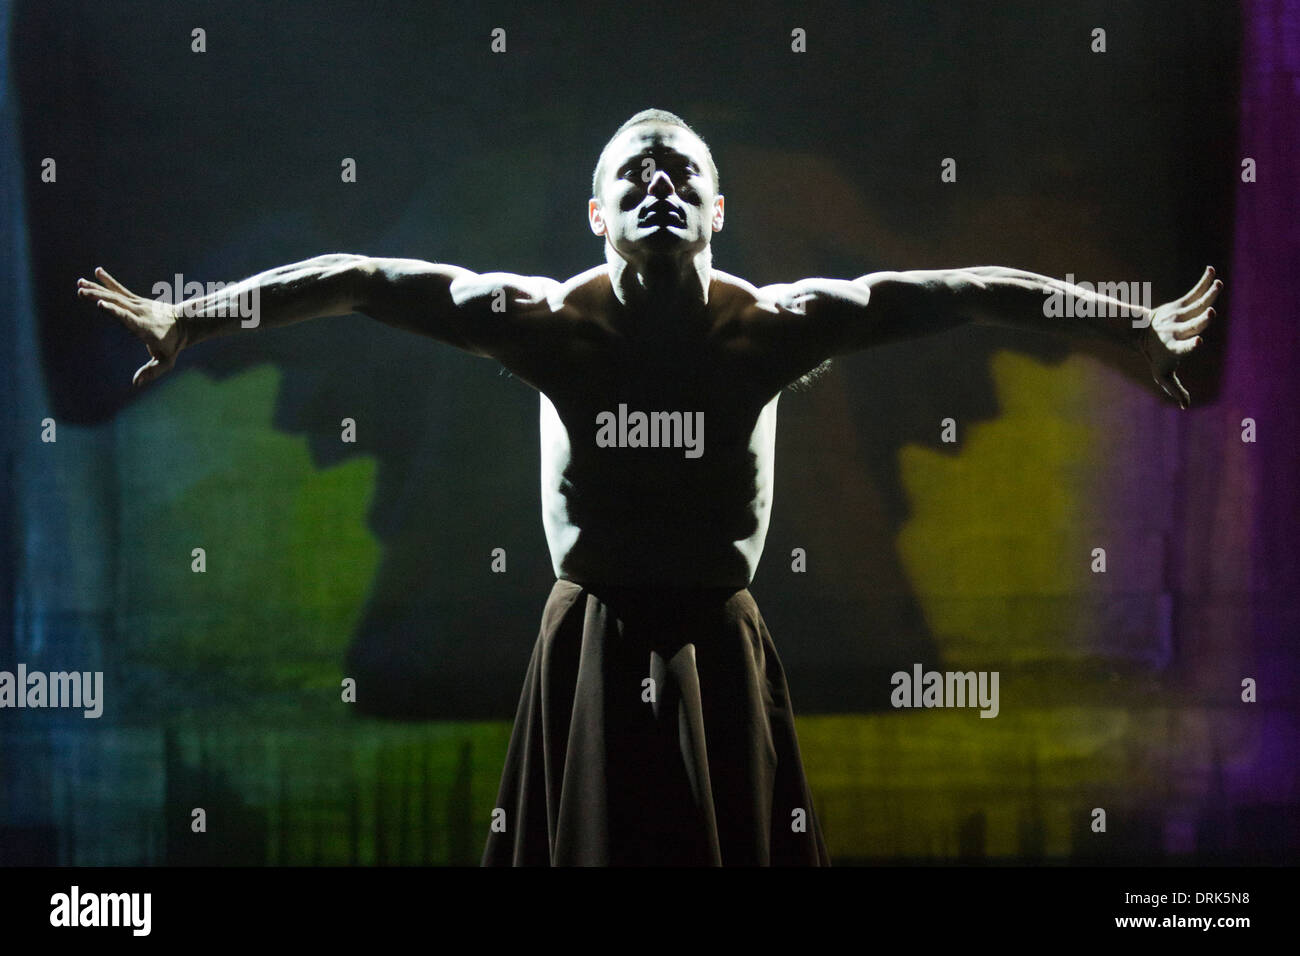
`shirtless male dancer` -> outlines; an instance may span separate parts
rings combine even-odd
[[[781,391],[835,356],[976,321],[1108,336],[1143,353],[1161,389],[1185,408],[1189,401],[1174,369],[1200,342],[1222,284],[1210,268],[1187,294],[1152,311],[1041,275],[999,267],[873,273],[854,279],[813,278],[762,287],[712,268],[710,242],[725,220],[717,170],[707,145],[677,115],[647,109],[625,122],[599,155],[588,211],[591,230],[604,240],[605,263],[564,282],[405,259],[332,254],[273,269],[211,294],[172,304],[134,295],[101,268],[78,291],[124,323],[147,347],[151,358],[133,377],[139,386],[170,370],[181,349],[242,328],[239,304],[256,294],[258,328],[356,312],[496,360],[540,393],[541,493],[544,527],[556,577],[521,695],[483,860],[484,864],[827,864],[828,857],[803,771],[785,678],[770,635],[748,590],[764,545],[772,499],[776,409]],[[1054,293],[1073,297],[1083,318],[1049,318],[1043,303]]]

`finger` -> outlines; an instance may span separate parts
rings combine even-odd
[[[132,312],[108,300],[101,300],[97,302],[97,307],[116,318],[130,331],[136,332],[138,328],[138,320]]]
[[[94,284],[90,284],[80,289],[78,294],[82,297],[98,301],[107,301],[124,308],[130,306],[130,300],[115,292]]]
[[[99,284],[91,280],[83,278],[78,280],[78,296],[99,295],[104,295],[109,294],[110,290]]]
[[[1205,292],[1209,287],[1214,277],[1214,271],[1212,267],[1207,266],[1206,270],[1197,283],[1192,289],[1178,300],[1181,305],[1193,301]]]
[[[1172,327],[1174,338],[1178,340],[1184,340],[1192,337],[1204,330],[1216,315],[1212,308],[1206,310],[1200,317],[1178,323]]]
[[[1181,356],[1191,353],[1194,349],[1200,345],[1203,340],[1198,336],[1193,339],[1183,340],[1174,339],[1168,345],[1169,350],[1175,354]]]
[[[1194,319],[1173,326],[1175,339],[1190,338],[1204,331],[1206,326],[1213,322],[1215,313],[1212,307],[1207,309],[1199,319]]]
[[[96,276],[102,280],[113,290],[125,296],[130,296],[131,294],[124,286],[113,277],[102,267],[97,267],[95,271]]]
[[[1222,283],[1216,281],[1208,290],[1192,303],[1184,307],[1180,312],[1182,318],[1195,317],[1210,307],[1217,297],[1222,287]]]
[[[1163,390],[1179,404],[1180,408],[1187,409],[1190,405],[1190,396],[1174,372],[1170,372],[1160,383]]]

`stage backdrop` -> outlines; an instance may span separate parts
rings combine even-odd
[[[422,258],[562,278],[602,261],[584,218],[591,170],[601,146],[627,115],[651,105],[678,112],[712,144],[728,206],[714,263],[759,284],[884,270],[998,264],[1093,282],[1150,282],[1156,303],[1182,294],[1211,262],[1228,282],[1216,323],[1182,374],[1194,401],[1186,413],[1161,398],[1133,357],[1058,335],[972,327],[839,360],[814,388],[781,398],[773,522],[753,589],[788,671],[805,763],[834,860],[1278,861],[1297,848],[1297,561],[1296,108],[1300,87],[1300,4],[1290,0],[1219,3],[852,3],[751,5],[742,13],[695,4],[686,18],[624,6],[148,2],[15,4],[4,14],[2,362],[5,474],[0,669],[103,671],[104,713],[91,721],[78,712],[0,709],[0,863],[474,863],[481,852],[524,669],[553,576],[539,518],[537,395],[492,363],[352,315],[211,341],[182,355],[174,372],[140,393],[129,388],[144,349],[73,293],[98,264],[144,295],[158,283],[227,281],[327,251]],[[911,668],[999,671],[1001,712],[893,709],[890,675]],[[206,809],[207,833],[192,833],[193,808]],[[341,701],[343,679],[356,679],[357,702]]]

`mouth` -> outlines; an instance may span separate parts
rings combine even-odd
[[[685,229],[686,223],[684,214],[671,204],[663,201],[652,204],[639,218],[638,224],[643,227],[657,227],[672,226]]]

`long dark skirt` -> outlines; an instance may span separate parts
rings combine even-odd
[[[497,825],[489,834],[483,865],[826,865],[830,864],[803,770],[785,677],[769,632],[748,589],[675,591],[588,587],[558,579],[550,595],[526,676],[499,789]]]

